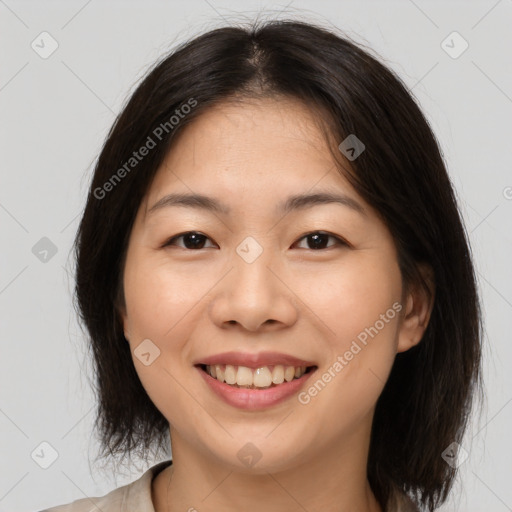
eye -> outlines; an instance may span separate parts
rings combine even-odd
[[[186,249],[192,249],[192,250],[204,248],[205,241],[210,239],[205,235],[195,231],[190,231],[179,235],[174,236],[164,243],[163,247],[174,245],[177,245],[175,242],[176,240],[183,239],[184,245],[179,245],[177,246],[183,247]]]
[[[330,246],[326,246],[327,240],[331,238],[337,241],[338,245],[348,246],[349,244],[345,241],[339,237],[325,232],[318,231],[312,232],[300,238],[299,240],[305,240],[313,246],[309,249],[316,250],[320,250],[331,247],[336,244]]]
[[[173,237],[164,243],[162,247],[173,246],[177,246],[191,250],[197,250],[205,248],[205,242],[210,239],[205,235],[196,231],[189,231]],[[350,246],[347,242],[339,237],[325,232],[317,231],[306,234],[298,240],[305,240],[312,247],[302,247],[304,248],[314,250],[320,250],[335,246],[333,245]],[[330,245],[326,245],[329,239],[333,239],[337,242]],[[176,241],[182,239],[183,239],[183,245],[177,244]]]

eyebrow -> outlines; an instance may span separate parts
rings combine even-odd
[[[292,195],[277,205],[276,210],[276,214],[286,214],[292,211],[306,209],[318,205],[322,205],[336,203],[346,206],[363,215],[367,215],[362,205],[354,199],[346,195],[329,192],[316,192],[318,193]],[[231,211],[229,207],[212,197],[200,194],[172,193],[164,196],[155,203],[146,213],[149,214],[165,207],[179,206],[196,208],[221,214],[229,215]]]

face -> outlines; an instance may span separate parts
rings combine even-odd
[[[140,207],[130,237],[124,273],[125,310],[122,317],[135,368],[150,398],[170,423],[172,443],[182,443],[211,460],[242,470],[251,470],[246,454],[262,457],[253,471],[278,471],[309,460],[334,448],[349,449],[350,443],[362,433],[368,437],[375,404],[389,375],[396,353],[407,349],[421,337],[408,328],[409,299],[404,294],[394,241],[375,211],[360,198],[338,171],[312,115],[301,103],[266,99],[238,105],[225,103],[207,111],[187,126],[164,161]],[[209,196],[210,203],[193,200],[179,202],[161,199],[171,194]],[[234,379],[257,384],[258,389],[242,388],[232,384]],[[207,375],[202,364],[214,366],[217,378]],[[327,201],[323,193],[342,198]],[[314,198],[289,200],[304,195]],[[304,367],[296,372],[288,367]],[[221,376],[231,384],[220,383]]]

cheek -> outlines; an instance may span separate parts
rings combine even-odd
[[[139,336],[163,340],[166,339],[179,323],[190,314],[192,308],[197,305],[207,289],[204,280],[194,277],[193,270],[181,268],[173,268],[167,263],[147,258],[139,258],[138,262],[134,257],[133,263],[127,264],[124,277],[125,295],[130,330]]]
[[[315,291],[309,304],[324,324],[325,340],[324,349],[327,355],[317,378],[299,399],[307,407],[311,407],[327,420],[322,427],[325,436],[339,428],[342,423],[348,428],[357,424],[373,407],[382,391],[395,357],[399,319],[401,288],[401,276],[397,262],[390,259],[359,255],[359,257],[347,262],[335,272],[330,273],[332,278],[329,282],[324,279],[316,279],[316,284],[304,282],[304,286]]]
[[[385,322],[386,328],[382,329],[381,315],[385,315],[395,302],[400,301],[402,288],[400,271],[397,263],[393,258],[370,253],[354,253],[339,265],[333,266],[321,273],[302,274],[296,281],[302,290],[301,295],[305,298],[305,302],[329,332],[334,347],[338,350],[343,349],[363,331],[378,322],[379,330],[391,331],[386,327],[391,324],[395,325],[397,316],[392,308],[389,314],[395,322]]]
[[[194,278],[182,268],[178,271],[157,260],[140,256],[127,261],[124,277],[124,283],[127,314],[126,323],[130,333],[130,345],[134,367],[143,386],[154,404],[172,424],[180,425],[183,420],[183,411],[188,411],[187,422],[202,413],[190,406],[190,396],[180,384],[189,378],[190,369],[186,344],[191,326],[197,324],[199,308],[194,308],[206,291],[204,280]],[[155,345],[149,344],[145,351],[150,353],[151,362],[147,366],[136,354],[143,352],[137,348],[147,338]]]

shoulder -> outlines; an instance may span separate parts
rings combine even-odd
[[[127,512],[131,510],[136,510],[139,512],[155,512],[151,496],[151,484],[153,479],[159,472],[172,463],[171,461],[163,461],[149,468],[136,480],[129,484],[117,488],[105,495],[100,497],[88,497],[79,499],[67,504],[59,505],[39,512]]]

